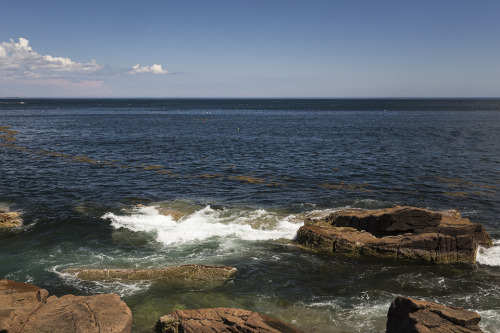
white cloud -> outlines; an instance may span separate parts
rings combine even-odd
[[[162,68],[162,65],[156,64],[149,66],[140,66],[137,64],[130,69],[126,69],[118,72],[109,69],[93,60],[86,63],[76,62],[68,58],[49,55],[42,55],[33,50],[26,38],[19,38],[19,42],[15,42],[12,38],[9,42],[4,42],[0,44],[0,78],[5,77],[16,80],[29,78],[30,79],[51,79],[60,78],[64,76],[68,79],[82,79],[82,75],[88,78],[88,75],[95,75],[126,74],[137,74],[141,73],[156,74],[166,74],[169,72]]]
[[[127,73],[130,74],[150,73],[153,74],[168,74],[168,71],[163,69],[161,65],[155,64],[151,66],[145,66],[141,67],[138,63],[137,65],[133,66],[131,70]]]
[[[38,76],[51,77],[53,72],[95,73],[103,69],[104,66],[100,65],[94,60],[90,62],[86,63],[75,62],[68,58],[58,57],[54,57],[50,55],[41,55],[32,49],[29,45],[29,41],[24,38],[19,38],[19,42],[15,42],[12,39],[8,42],[3,42],[0,46],[0,74],[6,73],[9,78],[18,78]]]

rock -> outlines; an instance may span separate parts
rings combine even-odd
[[[296,333],[303,332],[286,323],[270,317],[248,310],[229,308],[208,308],[210,309],[186,310],[178,310],[161,317],[158,321],[154,329],[158,333],[176,333],[183,332],[188,333],[193,332],[208,333],[231,332],[236,333],[240,332],[249,333]]]
[[[236,268],[227,266],[188,265],[182,265],[182,266],[154,269],[133,270],[123,269],[96,269],[70,268],[63,270],[62,273],[72,275],[79,279],[88,280],[125,280],[129,281],[144,280],[171,280],[194,281],[207,281],[226,280],[233,276],[237,270]]]
[[[9,229],[18,227],[22,226],[23,221],[22,220],[19,213],[17,212],[0,212],[0,230],[5,229]]]
[[[406,259],[419,261],[439,263],[470,262],[475,262],[477,250],[479,245],[486,247],[492,246],[491,238],[482,225],[470,222],[467,218],[462,218],[457,211],[435,212],[419,208],[399,207],[377,210],[364,210],[354,209],[335,212],[324,218],[316,219],[307,219],[304,226],[299,229],[297,236],[297,244],[323,254],[337,254],[350,257],[370,256],[374,257]]]
[[[108,332],[131,332],[132,322],[132,312],[117,294],[104,294],[103,295],[83,296],[66,295],[59,298],[52,296],[48,298],[46,303],[37,311],[32,314],[21,332],[45,332],[49,331],[54,332],[97,332],[101,333]]]
[[[87,332],[106,332],[127,333],[131,332],[132,322],[132,312],[117,294],[87,296],[80,296],[66,295],[59,298],[54,296],[47,297],[49,292],[34,285],[7,280],[0,280],[0,332],[5,333],[66,332],[82,333]]]
[[[452,333],[459,332],[463,333],[482,332],[478,325],[481,318],[479,314],[475,312],[466,310],[460,307],[450,307],[430,302],[404,297],[397,297],[392,303],[388,312],[388,318],[386,328],[386,333],[403,333],[407,332],[418,333]]]
[[[177,222],[183,217],[187,214],[183,212],[178,210],[164,207],[158,207],[157,209],[159,213],[166,216],[170,216],[172,219],[173,220]]]
[[[39,309],[44,303],[49,295],[48,291],[31,284],[2,279],[0,282],[0,332],[7,333],[21,332],[21,328],[26,322],[32,313]]]
[[[173,208],[161,206],[162,205],[151,205],[151,206],[140,204],[138,204],[134,207],[138,208],[153,207],[157,210],[159,214],[171,217],[173,221],[177,222],[183,217],[187,214],[186,213],[182,211]]]

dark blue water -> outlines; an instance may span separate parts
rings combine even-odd
[[[149,329],[160,315],[177,308],[228,306],[248,308],[290,321],[310,332],[341,331],[383,331],[390,300],[401,294],[470,308],[483,314],[483,329],[492,333],[500,326],[500,251],[495,247],[481,254],[478,265],[435,266],[325,258],[302,252],[293,246],[293,236],[305,216],[343,207],[377,208],[398,205],[410,205],[438,210],[455,208],[473,221],[483,223],[495,240],[500,238],[500,99],[468,100],[239,100],[171,100],[0,100],[0,204],[22,212],[26,227],[14,234],[0,236],[0,277],[32,282],[49,290],[52,294],[118,292],[134,311],[136,332]],[[233,264],[239,270],[236,278],[223,286],[194,290],[155,284],[82,283],[58,274],[65,267],[155,267],[189,263]],[[178,209],[187,215],[176,225],[153,210],[135,209],[137,203]]]

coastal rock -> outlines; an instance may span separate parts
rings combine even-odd
[[[9,229],[18,227],[22,226],[23,221],[22,220],[19,213],[17,212],[0,212],[0,231],[3,229]]]
[[[459,332],[463,333],[482,332],[478,325],[481,318],[479,314],[475,312],[466,310],[460,307],[449,307],[434,303],[405,297],[397,297],[392,303],[388,312],[388,318],[386,328],[386,333],[403,333],[407,332],[418,333],[454,333]]]
[[[177,222],[186,215],[186,213],[177,209],[169,207],[165,207],[160,205],[154,205],[150,206],[141,204],[138,204],[134,207],[138,208],[153,207],[157,210],[159,214],[171,217],[173,221]]]
[[[132,322],[132,312],[117,294],[87,296],[80,296],[66,295],[59,298],[55,296],[48,297],[49,292],[34,285],[7,280],[0,280],[0,332],[5,333],[66,332],[80,333],[87,332],[106,332],[127,333],[131,332]]]
[[[44,304],[47,299],[49,294],[48,291],[31,284],[2,279],[0,282],[0,332],[11,333],[18,332],[22,332],[22,328],[32,313],[39,309]]]
[[[77,278],[84,280],[100,281],[101,280],[125,280],[129,281],[146,280],[168,280],[191,281],[211,281],[226,280],[235,275],[237,270],[235,267],[225,266],[189,265],[182,265],[173,267],[154,269],[131,270],[125,269],[96,269],[74,268],[69,268],[62,271],[62,273],[72,275]]]
[[[323,218],[317,219],[307,219],[304,226],[299,229],[297,236],[297,244],[324,254],[337,254],[350,257],[370,256],[375,257],[401,259],[439,263],[468,262],[475,262],[477,250],[479,245],[486,247],[492,246],[491,238],[482,225],[471,222],[467,219],[461,217],[458,211],[435,212],[419,208],[398,206],[392,208],[377,210],[367,210],[353,209],[335,212]]]
[[[93,332],[100,333],[109,332],[126,333],[131,332],[132,322],[132,312],[117,294],[104,294],[103,295],[83,296],[66,295],[59,298],[52,296],[48,298],[46,303],[37,311],[32,313],[21,332]]]
[[[178,310],[161,317],[158,321],[154,329],[158,333],[198,332],[202,333],[206,332],[215,333],[229,332],[238,333],[299,333],[301,331],[291,325],[276,319],[248,310],[229,308],[208,308],[210,309],[186,310]]]
[[[186,213],[175,209],[163,207],[158,207],[157,209],[159,213],[166,216],[170,216],[172,219],[173,220],[177,222],[186,215]]]

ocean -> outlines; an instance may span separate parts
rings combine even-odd
[[[223,306],[253,310],[294,324],[307,332],[383,332],[390,303],[398,294],[478,311],[482,317],[480,325],[485,332],[500,332],[500,99],[101,99],[15,99],[0,99],[0,205],[22,213],[24,227],[12,233],[0,233],[0,277],[32,283],[48,290],[52,295],[118,293],[134,313],[134,332],[148,332],[159,317],[173,310]],[[479,250],[477,264],[434,265],[371,259],[351,259],[321,256],[296,248],[293,239],[305,218],[345,208],[382,208],[403,204],[435,210],[458,209],[463,216],[484,225],[496,244],[493,248]],[[84,282],[61,273],[64,268],[156,268],[186,264],[234,265],[239,270],[234,278],[222,284],[197,286],[162,282]],[[158,212],[165,208],[182,214],[179,222]]]

